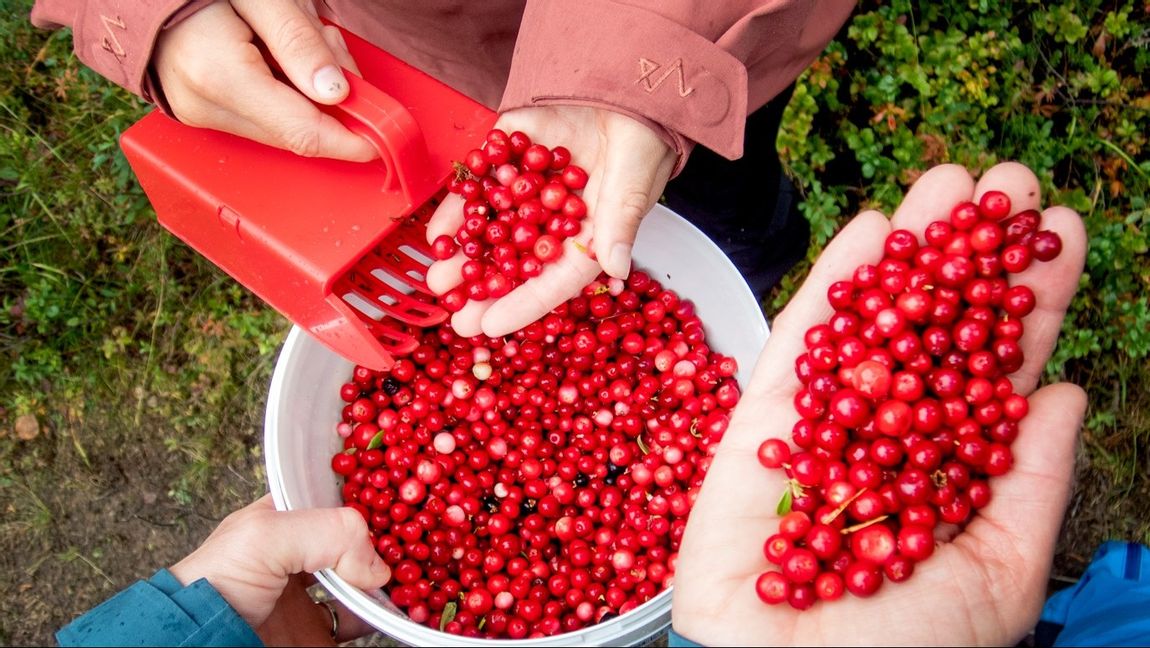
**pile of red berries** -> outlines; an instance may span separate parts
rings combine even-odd
[[[935,550],[934,531],[939,524],[963,525],[992,498],[988,478],[1006,474],[1014,464],[1010,447],[1028,410],[1028,399],[1015,392],[1008,376],[1023,366],[1022,319],[1036,307],[1032,288],[1008,281],[1009,275],[1026,270],[1033,261],[1049,261],[1061,253],[1062,241],[1053,231],[1040,230],[1040,212],[1028,209],[1012,216],[1009,196],[990,190],[977,203],[963,202],[952,209],[949,220],[930,223],[921,241],[910,231],[896,230],[887,237],[882,262],[858,266],[850,280],[835,282],[827,292],[834,314],[805,333],[806,352],[798,357],[794,367],[802,386],[793,401],[800,418],[790,434],[793,446],[778,438],[764,441],[758,459],[767,469],[785,468],[789,485],[779,506],[780,528],[764,542],[764,555],[781,570],[764,572],[756,582],[757,593],[764,602],[807,609],[818,600],[834,600],[849,592],[861,598],[875,593],[886,579],[901,583]]]
[[[685,521],[739,396],[734,359],[710,350],[694,306],[640,270],[625,280],[601,278],[542,319],[505,338],[460,337],[448,326],[423,331],[420,346],[385,373],[358,367],[340,392],[345,405],[337,428],[346,448],[332,457],[332,470],[343,477],[342,499],[367,519],[376,549],[393,571],[388,596],[415,622],[462,636],[522,639],[572,631],[630,611],[670,586]]]
[[[588,209],[577,192],[587,185],[588,175],[584,169],[571,163],[571,153],[565,148],[533,144],[527,135],[518,131],[507,134],[497,128],[487,134],[484,145],[467,153],[448,189],[464,198],[463,223],[454,236],[441,235],[432,242],[432,256],[438,260],[448,259],[460,251],[468,258],[461,267],[462,284],[441,296],[440,303],[450,312],[459,311],[467,301],[502,297],[524,281],[540,274],[544,266],[562,257],[564,240],[579,233]]]

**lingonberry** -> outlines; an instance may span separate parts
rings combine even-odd
[[[863,561],[857,561],[849,564],[845,569],[843,576],[846,589],[851,593],[861,598],[869,597],[878,591],[883,581],[883,575],[880,567],[874,564]]]
[[[627,282],[602,277],[539,322],[503,338],[459,338],[447,327],[425,330],[417,348],[384,373],[357,368],[339,390],[343,407],[335,430],[345,442],[331,460],[332,471],[344,478],[340,497],[367,520],[377,552],[398,571],[388,593],[412,620],[438,627],[447,603],[457,604],[456,616],[441,628],[468,637],[521,638],[533,633],[572,631],[640,606],[671,584],[675,555],[698,490],[739,395],[734,361],[710,350],[694,307],[637,270]],[[787,533],[802,540],[812,524],[803,497],[797,497]],[[505,289],[490,266],[475,258],[475,283],[495,295]],[[795,544],[782,535],[764,544],[764,555],[779,564]],[[492,255],[506,260],[516,254],[514,226],[489,238],[510,237],[491,248]],[[781,598],[806,607],[817,599],[812,584],[799,593],[793,587]],[[789,466],[790,447],[777,439],[766,463]],[[834,461],[833,475],[846,475],[846,466]],[[654,359],[662,352],[670,354],[664,364]],[[811,455],[812,469],[824,463]]]
[[[784,439],[766,439],[760,446],[757,455],[760,463],[765,467],[771,469],[781,468],[789,459],[791,455],[790,448]]]
[[[462,224],[454,236],[440,235],[432,244],[432,257],[438,260],[450,258],[458,250],[477,264],[462,270],[463,286],[442,296],[444,309],[455,312],[462,308],[462,301],[502,297],[525,280],[541,275],[543,266],[558,259],[563,253],[563,240],[579,233],[587,209],[581,198],[573,193],[586,185],[587,172],[570,163],[570,152],[561,147],[553,149],[532,142],[528,136],[518,131],[509,135],[493,129],[480,147],[467,153],[461,168],[475,176],[453,184],[451,190],[465,197]]]
[[[814,591],[818,599],[825,601],[832,601],[841,598],[845,591],[845,584],[842,576],[835,572],[822,572],[816,578],[814,584]]]
[[[984,193],[980,199],[978,205],[979,210],[984,217],[995,221],[1003,219],[1010,215],[1011,207],[1011,201],[1008,195],[1001,191],[991,190]]]
[[[760,575],[755,584],[756,593],[763,602],[770,604],[780,604],[788,601],[792,588],[791,581],[780,572],[768,571]]]
[[[812,551],[802,548],[792,548],[788,553],[784,555],[781,564],[782,574],[793,584],[809,583],[814,580],[819,571],[819,559]]]
[[[891,528],[880,523],[867,526],[850,534],[850,543],[851,551],[857,559],[878,565],[885,563],[895,552],[897,548],[896,537]]]

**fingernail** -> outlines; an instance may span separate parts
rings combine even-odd
[[[607,264],[604,268],[610,276],[618,278],[625,278],[629,275],[631,260],[632,245],[624,243],[616,243],[611,249]]]
[[[317,71],[313,79],[313,83],[316,94],[323,99],[340,99],[346,94],[347,82],[343,75],[337,67],[333,65],[329,65],[324,67]]]
[[[391,574],[391,570],[383,561],[377,558],[371,562],[370,569],[372,574],[383,579],[385,583],[390,580]]]

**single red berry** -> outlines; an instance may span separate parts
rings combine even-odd
[[[781,517],[779,524],[779,533],[793,542],[803,538],[811,528],[812,524],[810,516],[803,512],[793,511]]]
[[[1036,305],[1036,297],[1033,291],[1029,286],[1023,285],[1017,285],[1009,288],[1004,295],[1002,306],[1003,310],[1010,316],[1016,318],[1022,318],[1032,312]]]
[[[790,595],[791,589],[791,585],[790,580],[781,573],[772,571],[762,573],[756,581],[756,593],[763,602],[774,605],[782,603],[787,601]]]
[[[954,229],[962,231],[968,230],[974,226],[980,218],[979,207],[971,202],[964,202],[957,205],[951,210],[950,219],[950,224]]]
[[[584,188],[588,181],[588,174],[582,167],[571,165],[562,170],[560,178],[566,187],[572,190],[579,190]]]
[[[1062,241],[1058,234],[1052,231],[1047,230],[1043,230],[1035,233],[1030,242],[1030,249],[1034,259],[1045,262],[1055,258],[1061,253],[1062,247]]]
[[[892,530],[883,524],[873,524],[856,531],[850,535],[850,544],[852,552],[858,559],[879,565],[885,563],[895,552],[897,547],[896,538]]]
[[[535,257],[545,264],[555,261],[562,255],[562,246],[558,239],[554,236],[548,234],[539,236],[535,243],[533,250]]]
[[[791,454],[789,445],[784,440],[775,438],[765,440],[760,444],[757,455],[760,463],[765,467],[769,469],[777,469],[783,467],[784,464],[789,461]]]
[[[880,566],[864,561],[858,561],[849,564],[845,569],[844,580],[847,591],[861,598],[869,597],[878,591],[882,584],[884,578]]]
[[[353,473],[358,466],[358,462],[355,456],[344,453],[338,453],[333,456],[331,464],[333,472],[337,474],[345,477]]]
[[[841,575],[834,572],[822,572],[816,578],[814,584],[815,595],[821,600],[826,601],[832,601],[841,598],[845,591],[845,584]]]
[[[913,258],[918,249],[918,243],[917,239],[913,233],[904,229],[899,229],[891,232],[887,237],[884,247],[887,256],[895,259],[908,260]]]
[[[1025,271],[1030,265],[1032,258],[1030,247],[1018,244],[1011,244],[1004,249],[1001,254],[1002,264],[1003,268],[1008,272],[1013,273],[1019,273]]]
[[[524,169],[531,171],[541,172],[549,169],[553,159],[553,152],[545,146],[540,144],[532,144],[526,148],[523,152],[521,163]]]
[[[777,565],[781,564],[784,556],[793,549],[794,545],[792,541],[781,534],[773,534],[764,542],[763,552],[768,561]]]
[[[913,560],[920,562],[930,557],[934,550],[935,544],[932,527],[909,525],[904,525],[899,529],[897,539],[897,547],[899,553]]]
[[[909,579],[912,575],[914,571],[915,562],[907,557],[897,554],[882,565],[884,575],[893,583],[900,583]]]
[[[986,253],[996,251],[1002,244],[1004,240],[1004,233],[1002,228],[996,222],[988,221],[981,221],[974,226],[970,232],[970,243],[972,248],[977,252]]]
[[[1011,207],[1011,201],[1009,196],[1003,192],[995,190],[991,190],[984,193],[979,201],[979,210],[985,218],[996,221],[1006,218],[1010,215]]]
[[[792,583],[808,583],[814,580],[819,570],[819,562],[817,557],[808,549],[796,547],[786,554],[781,565],[783,575]]]

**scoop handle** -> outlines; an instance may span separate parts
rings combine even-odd
[[[317,105],[320,109],[336,118],[350,130],[368,140],[377,151],[384,168],[384,189],[389,191],[399,189],[413,203],[434,191],[436,176],[429,159],[426,141],[419,125],[409,110],[396,99],[349,70],[343,69],[349,85],[348,97],[336,105]]]

